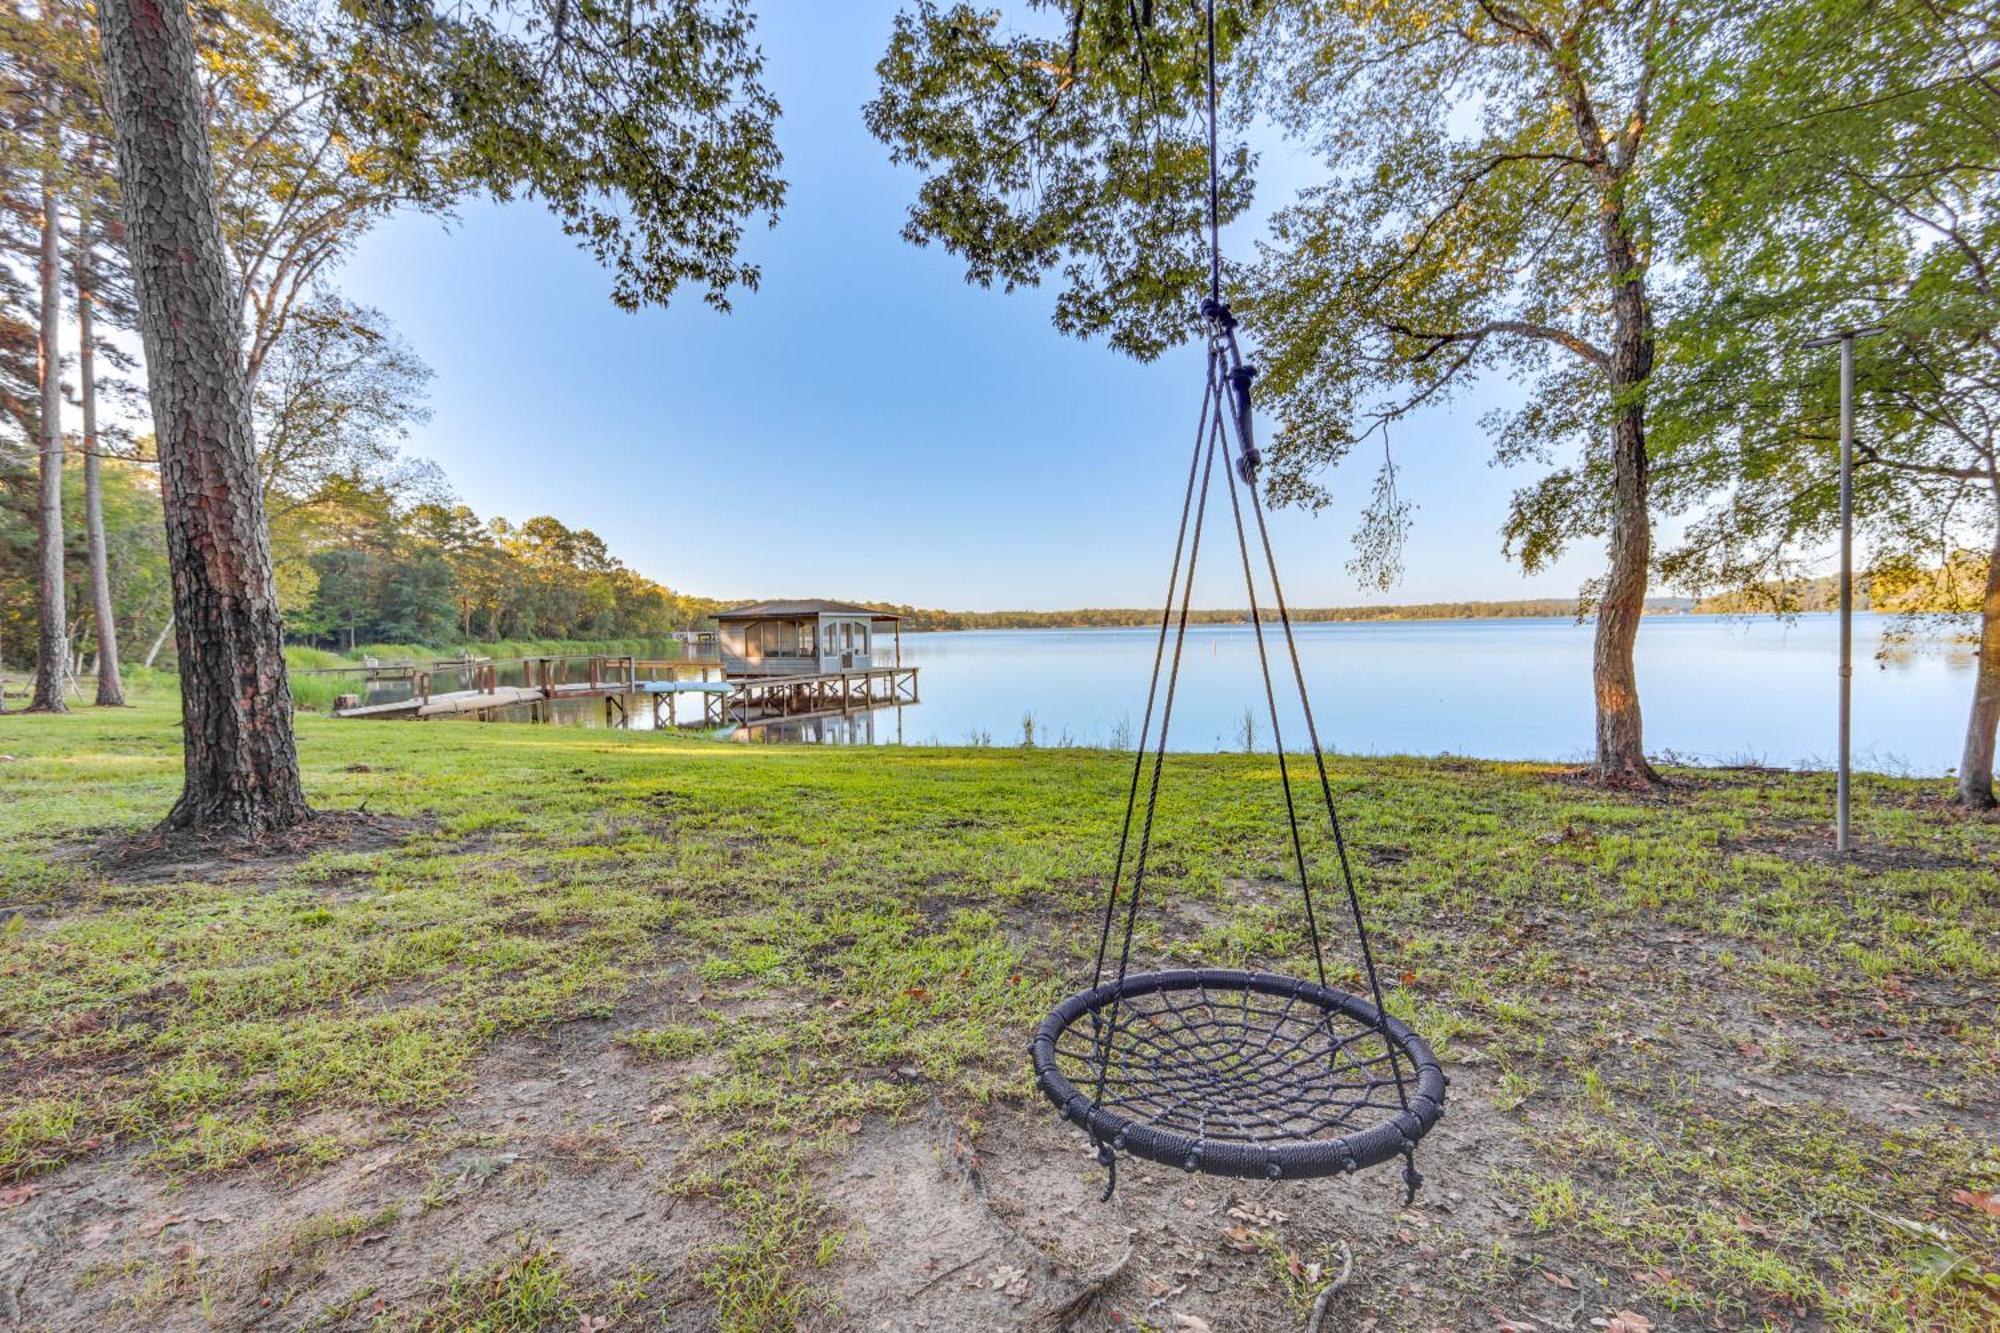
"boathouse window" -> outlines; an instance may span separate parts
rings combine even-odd
[[[786,657],[811,656],[809,644],[809,631],[786,623],[773,621],[754,624],[749,631],[757,650],[756,657]]]

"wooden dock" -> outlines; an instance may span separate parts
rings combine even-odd
[[[336,717],[387,720],[489,715],[497,710],[530,707],[538,721],[546,718],[541,707],[556,701],[604,699],[608,721],[625,713],[627,700],[665,682],[639,678],[641,673],[719,670],[719,662],[671,659],[654,661],[625,656],[594,655],[537,657],[503,662],[443,662],[427,666],[409,666],[410,698],[377,703],[356,703],[333,710]],[[470,682],[466,687],[442,691],[434,689],[439,677]],[[521,683],[502,683],[501,675],[519,676]]]
[[[878,708],[913,705],[919,702],[916,667],[888,666],[805,676],[797,675],[736,678],[725,682],[730,688],[724,693],[704,696],[705,720],[710,727],[764,725],[776,722],[850,713]]]
[[[603,699],[607,725],[626,719],[640,700],[650,700],[656,728],[676,726],[671,702],[680,695],[698,695],[703,701],[703,728],[756,727],[918,703],[917,667],[887,666],[811,675],[725,677],[715,659],[651,659],[600,655],[471,662],[447,661],[425,666],[402,664],[386,670],[407,675],[412,690],[409,698],[371,704],[358,702],[333,710],[336,717],[379,720],[425,720],[466,716],[488,718],[501,710],[527,708],[535,721],[553,720],[552,703]],[[442,679],[466,683],[462,689],[434,689]],[[517,677],[521,683],[502,683],[501,676]]]

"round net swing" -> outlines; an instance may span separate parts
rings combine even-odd
[[[1041,1025],[1031,1047],[1037,1084],[1065,1118],[1085,1129],[1109,1173],[1104,1197],[1114,1190],[1119,1152],[1193,1171],[1276,1180],[1310,1178],[1355,1171],[1402,1157],[1408,1198],[1419,1188],[1414,1149],[1442,1115],[1447,1080],[1437,1058],[1418,1035],[1387,1012],[1258,491],[1251,394],[1256,371],[1239,354],[1235,319],[1221,299],[1213,3],[1207,6],[1210,292],[1200,311],[1209,337],[1206,382],[1111,887],[1105,904],[1092,986],[1060,1003]],[[1312,980],[1234,969],[1130,970],[1136,920],[1147,878],[1168,737],[1188,625],[1192,585],[1218,458],[1243,572],[1289,828],[1289,846],[1314,967]],[[1301,820],[1317,817],[1324,808],[1367,992],[1357,996],[1329,986]],[[1255,533],[1285,656],[1302,707],[1318,799],[1294,789],[1251,551]],[[1121,943],[1114,957],[1110,946],[1123,900]]]

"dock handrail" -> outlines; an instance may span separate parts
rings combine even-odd
[[[351,706],[337,711],[340,715],[376,717],[430,715],[433,703],[441,714],[485,711],[529,705],[535,707],[539,721],[545,715],[540,705],[568,699],[606,697],[608,709],[625,697],[641,693],[646,683],[640,680],[641,666],[685,666],[678,658],[644,663],[634,654],[550,654],[498,661],[447,660],[430,667],[411,665],[400,669],[410,685],[409,699]],[[502,673],[511,675],[518,662],[521,682],[519,686],[502,684]],[[437,679],[441,674],[447,683],[440,689]],[[715,663],[694,663],[707,669]]]

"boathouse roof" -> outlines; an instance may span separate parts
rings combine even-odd
[[[866,616],[878,621],[894,621],[903,618],[894,613],[828,599],[797,599],[764,601],[716,613],[714,619],[719,620],[776,619],[806,617],[826,614],[839,615]]]

